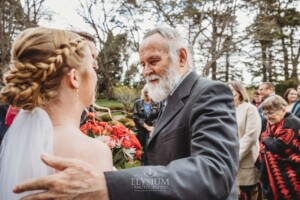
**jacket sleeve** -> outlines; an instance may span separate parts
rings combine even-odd
[[[189,98],[193,99],[192,109],[188,111],[188,116],[183,116],[185,121],[190,126],[182,132],[191,131],[190,138],[190,156],[172,161],[166,166],[146,166],[112,172],[105,172],[105,176],[111,200],[120,199],[145,199],[143,200],[164,199],[201,199],[208,200],[227,199],[231,193],[235,181],[238,164],[238,140],[237,127],[232,93],[226,85],[218,83],[216,83],[200,87],[205,89],[196,89]],[[179,124],[178,129],[183,129]]]
[[[298,103],[297,110],[296,108],[294,115],[295,113],[295,117],[296,115],[300,120],[300,100],[298,100],[297,105]]]
[[[245,126],[245,132],[243,136],[243,137],[240,138],[239,142],[240,146],[239,155],[239,159],[240,161],[250,152],[252,147],[259,141],[259,137],[261,129],[261,119],[257,110],[254,106],[250,106],[246,111],[246,118],[244,126]]]
[[[143,127],[144,123],[144,119],[140,117],[139,110],[140,105],[141,107],[141,102],[140,100],[136,100],[134,103],[133,118],[134,121],[137,128],[139,128]]]

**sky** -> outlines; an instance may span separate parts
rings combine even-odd
[[[46,0],[45,3],[45,8],[47,8],[54,12],[53,16],[53,20],[51,22],[43,20],[40,23],[41,26],[44,26],[54,28],[66,29],[71,27],[71,25],[79,29],[85,30],[90,28],[77,13],[76,10],[79,6],[79,4],[78,0]]]

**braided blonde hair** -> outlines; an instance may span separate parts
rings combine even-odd
[[[58,92],[62,79],[69,69],[74,68],[83,71],[80,67],[84,57],[84,51],[85,43],[83,38],[74,33],[56,29],[38,27],[36,28],[30,28],[22,31],[13,43],[11,53],[12,57],[8,72],[4,76],[4,78],[6,85],[0,92],[0,98],[3,103],[8,103],[15,107],[30,110],[36,107],[43,106],[50,101],[56,101],[58,98]]]

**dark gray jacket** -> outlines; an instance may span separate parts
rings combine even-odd
[[[147,166],[113,172],[105,172],[108,189],[111,200],[124,199],[169,199],[199,199],[206,200],[229,199],[237,199],[236,189],[234,184],[238,167],[238,133],[235,115],[235,110],[233,100],[233,96],[229,88],[224,84],[217,82],[200,78],[192,71],[183,81],[171,96],[167,97],[167,104],[164,111],[158,120],[152,138],[149,143],[147,151],[148,161],[151,166]]]

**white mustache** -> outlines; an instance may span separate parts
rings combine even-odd
[[[150,74],[152,75],[149,75],[146,79],[147,82],[149,82],[156,79],[160,79],[161,77],[155,74]]]

